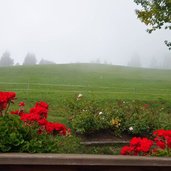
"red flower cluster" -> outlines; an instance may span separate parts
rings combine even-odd
[[[171,130],[166,130],[160,129],[162,130],[157,130],[153,132],[154,139],[153,141],[146,138],[140,138],[135,137],[131,139],[130,144],[129,146],[125,146],[122,148],[120,153],[123,155],[146,155],[155,154],[159,151],[162,150],[166,150],[169,154],[171,147]]]
[[[21,116],[23,113],[24,115],[24,109],[25,103],[24,102],[20,102],[19,105],[19,110],[13,111],[11,111],[11,114],[15,114]]]
[[[20,102],[19,107],[20,105],[20,109],[16,111],[11,112],[11,114],[15,114],[19,115],[21,120],[25,122],[26,125],[31,126],[35,124],[36,122],[39,126],[39,129],[38,134],[43,134],[41,133],[46,132],[53,135],[58,135],[56,134],[63,135],[67,135],[65,134],[69,131],[64,124],[58,123],[54,123],[47,121],[48,111],[48,104],[44,102],[40,101],[42,102],[37,102],[33,108],[31,108],[29,113],[24,113],[23,106],[24,106],[24,102]]]
[[[153,132],[154,138],[155,136],[154,140],[157,146],[158,147],[162,149],[171,148],[171,130],[166,130],[160,129],[162,130],[157,130]]]
[[[7,104],[9,104],[11,101],[12,103],[15,98],[16,94],[15,92],[0,92],[0,114],[2,114],[2,112],[5,108],[6,110]]]
[[[124,146],[121,150],[121,154],[124,155],[147,155],[149,153],[151,146],[152,148],[153,143],[154,142],[146,138],[135,137],[130,141],[130,145],[128,146]]]
[[[25,103],[24,102],[20,102],[19,105],[20,106],[25,106]]]
[[[56,123],[48,122],[45,124],[45,128],[48,133],[51,134],[55,135],[59,133],[61,135],[66,135],[67,130],[64,124]]]

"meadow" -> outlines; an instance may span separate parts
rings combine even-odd
[[[95,145],[88,147],[80,144],[82,136],[87,137],[100,134],[103,135],[112,135],[113,138],[126,136],[129,138],[136,136],[153,138],[153,131],[162,129],[167,130],[171,130],[171,119],[170,115],[171,111],[171,70],[163,70],[136,68],[98,64],[62,64],[58,65],[44,65],[26,66],[0,67],[0,92],[9,91],[16,92],[15,104],[10,104],[9,112],[14,111],[22,108],[17,105],[25,103],[24,112],[29,113],[29,109],[33,107],[37,101],[44,101],[49,104],[49,109],[46,113],[47,118],[46,122],[38,121],[38,123],[34,122],[30,125],[28,120],[29,127],[22,126],[22,118],[15,115],[7,115],[0,117],[1,121],[1,125],[0,129],[1,141],[0,152],[29,152],[33,153],[40,152],[67,153],[113,154],[118,154],[123,153],[121,144],[109,145],[105,145],[101,147]],[[66,136],[60,136],[62,132],[58,132],[59,136],[54,137],[57,133],[54,129],[50,134],[38,132],[47,129],[48,131],[48,124],[55,124],[56,121],[59,129],[60,122],[66,125],[66,129],[71,128],[71,132],[65,133]],[[170,156],[170,143],[164,147],[169,147],[154,155],[159,156]],[[32,109],[33,114],[25,114],[22,116],[36,116],[35,109]],[[44,148],[44,144],[48,144],[48,148]],[[149,149],[149,155],[153,155]],[[151,140],[144,139],[147,141],[152,142]],[[77,97],[81,94],[81,98]],[[142,143],[145,141],[142,138]],[[44,126],[40,125],[44,123]]]
[[[26,102],[26,108],[32,107],[36,101],[46,101],[49,105],[49,120],[67,122],[66,119],[70,112],[67,104],[71,101],[76,98],[79,93],[83,94],[84,98],[97,100],[98,101],[112,101],[118,99],[133,100],[146,100],[150,101],[157,100],[165,100],[171,103],[171,70],[147,69],[108,65],[98,64],[57,64],[53,65],[44,65],[26,66],[0,67],[0,91],[13,91],[17,93],[17,97],[16,104],[21,101]],[[10,107],[17,109],[17,104]]]

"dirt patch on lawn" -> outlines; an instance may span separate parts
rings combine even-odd
[[[95,134],[86,135],[82,136],[84,135],[79,135],[79,136],[81,139],[81,143],[87,145],[101,145],[105,144],[103,145],[112,144],[129,144],[129,142],[132,137],[127,135],[117,136],[115,136],[109,133],[99,133]]]

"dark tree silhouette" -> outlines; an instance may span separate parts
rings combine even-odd
[[[27,53],[27,54],[24,59],[23,65],[36,65],[37,60],[35,55],[31,53]]]
[[[3,53],[0,59],[0,66],[12,66],[14,64],[14,60],[10,57],[10,53],[6,51],[6,52]]]

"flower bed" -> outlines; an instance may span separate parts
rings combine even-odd
[[[153,132],[153,140],[146,138],[135,137],[130,140],[130,145],[128,146],[124,146],[121,150],[121,154],[124,155],[129,155],[150,156],[171,156],[171,130],[157,130]]]
[[[85,135],[95,134],[98,132],[107,131],[114,134],[113,135],[122,137],[125,134],[130,136],[134,136],[130,142],[130,146],[124,146],[121,150],[121,154],[126,155],[170,156],[171,142],[171,132],[170,111],[162,106],[162,104],[154,107],[150,104],[134,101],[135,102],[118,101],[114,104],[108,103],[107,107],[102,109],[101,105],[96,102],[90,102],[82,100],[83,96],[79,94],[75,102],[69,104],[71,111],[70,111],[73,115],[71,117],[73,132]],[[38,102],[27,112],[25,112],[25,102],[19,102],[19,109],[8,113],[9,105],[14,102],[16,95],[14,92],[0,92],[0,152],[27,152],[62,153],[85,153],[89,151],[80,144],[80,139],[76,137],[66,125],[56,122],[50,122],[47,120],[48,114],[48,104],[42,101]],[[95,148],[91,151],[95,153],[101,152],[107,154],[115,154],[116,150],[110,147],[102,149]],[[166,118],[165,122],[161,121]],[[137,137],[138,134],[141,137]]]
[[[96,133],[107,132],[112,134],[115,136],[121,136],[125,135],[136,136],[146,136],[151,137],[153,130],[157,130],[162,128],[167,130],[171,129],[171,119],[170,115],[171,115],[170,105],[162,101],[150,102],[145,102],[136,100],[130,101],[119,100],[115,101],[95,101],[84,98],[77,100],[77,99],[70,104],[71,114],[71,123],[73,128],[78,134],[85,135],[98,134]]]
[[[19,106],[19,110],[13,111],[8,114],[7,110],[11,103],[13,103],[15,99],[15,93],[11,92],[0,92],[0,115],[1,113],[0,122],[0,151],[3,152],[44,152],[67,153],[71,153],[79,151],[80,146],[79,139],[71,135],[70,129],[69,129],[63,124],[54,122],[50,122],[47,120],[48,112],[48,105],[44,102],[37,102],[34,107],[30,109],[29,113],[25,113],[24,108],[24,102],[20,102]]]

